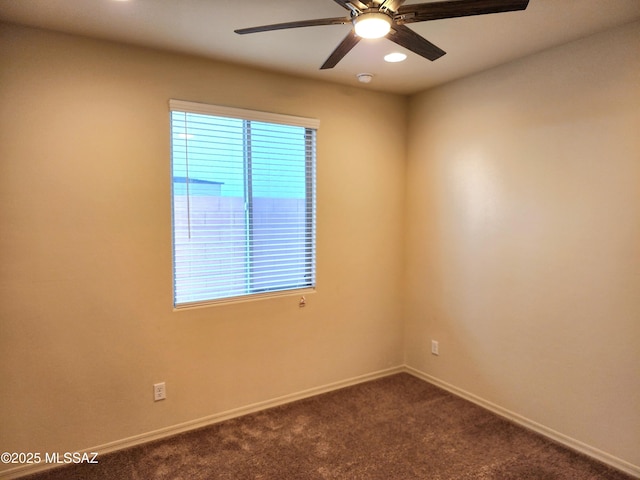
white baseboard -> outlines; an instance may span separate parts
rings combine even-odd
[[[632,464],[540,424],[421,371],[408,366],[398,366],[282,396],[193,420],[83,450],[85,453],[96,452],[102,454],[133,447],[152,441],[164,438],[191,430],[204,427],[234,418],[306,398],[395,374],[405,372],[459,396],[522,426],[538,433],[550,439],[640,479],[640,467]],[[0,472],[0,480],[15,479],[41,471],[53,468],[51,465],[33,464],[21,466]]]
[[[290,394],[218,413],[190,421],[108,443],[83,450],[81,453],[97,452],[101,455],[119,450],[134,447],[152,441],[164,438],[188,431],[204,427],[234,418],[321,394],[406,371],[403,365],[387,369],[359,376]],[[0,480],[6,480],[15,479],[41,471],[56,468],[50,464],[28,464],[0,472]]]
[[[635,465],[561,433],[493,403],[414,368],[405,365],[404,371],[458,396],[474,403],[494,413],[528,429],[540,434],[573,450],[577,451],[637,478],[640,478],[640,466]]]

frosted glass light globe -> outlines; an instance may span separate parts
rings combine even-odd
[[[380,38],[389,33],[391,26],[391,19],[386,14],[380,13],[365,13],[355,18],[354,23],[355,31],[357,35],[363,38]]]

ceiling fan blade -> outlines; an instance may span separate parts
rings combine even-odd
[[[514,11],[523,10],[527,8],[529,0],[449,0],[436,2],[401,6],[397,11],[396,22],[401,24],[467,16],[507,12]]]
[[[367,9],[367,5],[359,0],[334,0],[335,2],[339,4],[344,8],[348,10],[352,11],[351,7],[348,5],[350,5],[356,8],[361,11],[363,11]]]
[[[386,37],[387,38],[397,44],[404,47],[413,52],[432,61],[436,60],[447,53],[409,28],[403,25],[395,25]]]
[[[246,34],[270,31],[294,28],[314,26],[333,25],[339,25],[351,23],[351,19],[348,17],[340,17],[336,18],[330,18],[307,20],[281,23],[247,28],[239,29],[235,30],[235,33],[242,34]]]
[[[351,30],[350,32],[343,40],[327,59],[324,63],[319,69],[329,69],[334,67],[356,44],[360,41],[361,37],[357,36],[354,30]]]

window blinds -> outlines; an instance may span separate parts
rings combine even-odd
[[[318,121],[311,119],[171,100],[170,104],[172,145],[174,303],[176,307],[315,286],[315,143]]]

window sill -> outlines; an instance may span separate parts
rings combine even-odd
[[[270,299],[285,297],[298,297],[316,293],[316,288],[309,287],[299,289],[246,295],[215,300],[187,303],[173,307],[173,312],[178,312],[196,309],[206,308],[226,305],[239,304]]]

